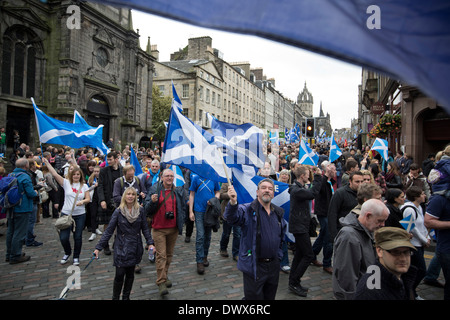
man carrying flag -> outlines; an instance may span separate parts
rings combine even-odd
[[[286,230],[286,223],[283,218],[284,210],[271,202],[274,197],[275,186],[272,180],[267,178],[260,181],[256,191],[256,198],[252,203],[238,204],[237,199],[237,194],[233,186],[229,186],[228,193],[230,200],[224,213],[224,217],[230,225],[237,225],[241,227],[241,244],[239,250],[238,269],[243,272],[244,295],[246,300],[274,300],[277,292],[279,277],[280,265],[280,261],[283,255],[282,249],[282,243]]]

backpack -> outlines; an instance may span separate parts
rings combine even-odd
[[[0,180],[0,207],[7,209],[14,207],[21,204],[23,194],[19,192],[19,189],[17,177],[24,173],[20,173],[16,176],[11,174],[5,177]]]

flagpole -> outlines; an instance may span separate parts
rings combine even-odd
[[[41,149],[41,154],[40,159],[42,160],[44,150],[43,152],[43,150],[42,143],[40,137],[40,133],[38,121],[37,117],[36,112],[37,105],[36,105],[33,97],[31,97],[31,100],[34,107],[35,118],[37,130],[38,132],[39,142]]]
[[[230,186],[232,185],[230,181],[229,175],[228,174],[228,170],[227,170],[228,168],[225,163],[223,158],[223,154],[221,149],[219,148],[221,147],[217,147],[217,150],[221,153],[221,157],[220,157],[222,160],[222,162],[226,176],[229,187]]]

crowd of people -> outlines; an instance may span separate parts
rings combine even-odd
[[[318,166],[305,166],[298,161],[299,144],[281,144],[275,154],[269,146],[266,165],[256,173],[261,176],[253,203],[239,204],[233,184],[215,182],[183,168],[184,186],[175,186],[175,174],[168,165],[160,162],[159,148],[151,149],[139,148],[136,155],[143,173],[136,176],[136,167],[130,164],[131,148],[116,149],[110,141],[112,151],[103,156],[88,148],[78,149],[46,147],[32,152],[28,146],[19,143],[10,158],[11,170],[5,171],[5,160],[0,159],[0,178],[10,174],[16,176],[22,197],[21,203],[10,210],[3,210],[0,217],[8,219],[6,260],[12,265],[31,259],[22,253],[22,245],[39,247],[43,245],[34,231],[34,225],[42,219],[71,215],[74,221],[73,226],[58,232],[64,254],[59,263],[66,264],[72,258],[74,266],[79,264],[83,230],[90,232],[89,242],[100,236],[94,254],[111,255],[110,240],[115,232],[114,259],[115,272],[112,299],[129,299],[135,273],[139,273],[144,250],[143,236],[150,261],[156,263],[156,282],[160,295],[167,295],[172,284],[169,278],[169,268],[174,255],[177,237],[185,233],[184,242],[190,242],[195,227],[195,247],[196,273],[206,273],[212,233],[221,223],[220,256],[229,257],[228,247],[231,239],[231,254],[243,276],[245,299],[274,299],[278,288],[279,271],[289,273],[289,291],[306,298],[308,290],[301,281],[308,267],[320,267],[331,276],[335,299],[421,299],[416,290],[420,282],[444,288],[444,299],[450,299],[450,210],[449,206],[450,146],[418,165],[410,156],[399,151],[387,161],[369,147],[361,151],[351,147],[343,148],[343,155],[332,163],[328,160],[329,144],[318,144],[313,147],[319,155]],[[275,192],[274,180],[288,184],[290,197],[289,221],[283,218],[284,210],[272,203]],[[380,270],[382,287],[372,291],[365,282],[373,265]],[[435,255],[427,269],[425,262],[424,250],[436,241]],[[411,215],[415,227],[406,232],[401,221]],[[442,283],[437,279],[442,269],[446,282]],[[288,240],[285,233],[291,233],[296,241]],[[430,235],[431,228],[437,235],[436,239]],[[69,239],[73,234],[73,250]],[[317,258],[322,250],[322,262]],[[289,252],[293,255],[290,263]]]

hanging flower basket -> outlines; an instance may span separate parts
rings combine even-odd
[[[399,133],[401,130],[401,115],[399,115],[385,114],[379,121],[372,129],[368,134],[369,139],[370,138],[383,138],[387,137],[389,133]]]

